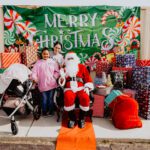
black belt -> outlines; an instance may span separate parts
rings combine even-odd
[[[83,84],[83,82],[82,78],[76,77],[72,77],[68,79],[67,78],[67,82],[72,81],[82,82]]]

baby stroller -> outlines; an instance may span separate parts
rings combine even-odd
[[[31,91],[32,91],[33,82],[32,81],[28,79],[28,77],[31,72],[25,65],[21,64],[13,64],[7,69],[5,71],[0,77],[0,92],[1,96],[0,101],[0,108],[8,115],[6,116],[0,116],[2,118],[10,119],[11,127],[12,134],[15,135],[18,133],[18,128],[15,119],[15,115],[19,114],[20,115],[26,115],[30,114],[31,110],[33,112],[33,116],[35,120],[39,119],[40,118],[39,107],[37,104],[34,108],[33,104],[33,100]],[[14,97],[14,99],[13,100],[10,98]]]

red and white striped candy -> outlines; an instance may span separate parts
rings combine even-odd
[[[135,16],[133,16],[129,18],[125,23],[123,27],[123,33],[125,33],[127,37],[129,37],[131,39],[136,38],[140,33],[140,20]]]
[[[17,28],[18,23],[19,23],[24,20],[22,18],[20,15],[20,14],[15,11],[11,9],[9,10],[8,8],[6,12],[4,15],[4,23],[6,27],[9,31],[13,32],[18,29]]]

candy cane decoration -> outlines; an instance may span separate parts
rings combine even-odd
[[[98,55],[100,59],[102,57],[100,53],[99,52],[95,52],[93,55],[94,58],[97,54]]]
[[[103,16],[101,20],[102,25],[105,25],[107,17],[111,15],[117,17],[115,18],[119,18],[119,16],[118,12],[117,12],[113,10],[110,10],[106,12]]]
[[[140,47],[140,43],[139,40],[135,39],[132,39],[130,43],[131,46],[133,42],[136,42],[137,44],[138,49]]]
[[[107,51],[112,49],[114,45],[114,40],[110,38],[111,39],[102,41],[101,45],[102,49],[103,50]],[[106,45],[107,45],[107,46],[106,47]]]
[[[121,7],[120,11],[119,12],[120,17],[123,18],[124,12],[128,9],[130,9],[132,12],[133,15],[135,13],[135,9],[136,8],[127,6],[125,7]]]

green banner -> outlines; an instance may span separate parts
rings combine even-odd
[[[83,63],[85,61],[94,54],[100,53],[103,56],[107,56],[111,58],[116,53],[121,53],[119,54],[134,52],[138,53],[140,46],[140,7],[126,7],[104,6],[80,7],[40,7],[36,9],[30,9],[22,8],[14,6],[3,6],[4,14],[4,28],[5,26],[4,38],[5,46],[7,47],[14,44],[19,44],[18,40],[19,41],[25,42],[27,38],[31,44],[38,44],[39,48],[47,47],[52,48],[54,43],[58,40],[63,44],[62,54],[72,50],[77,52]]]

